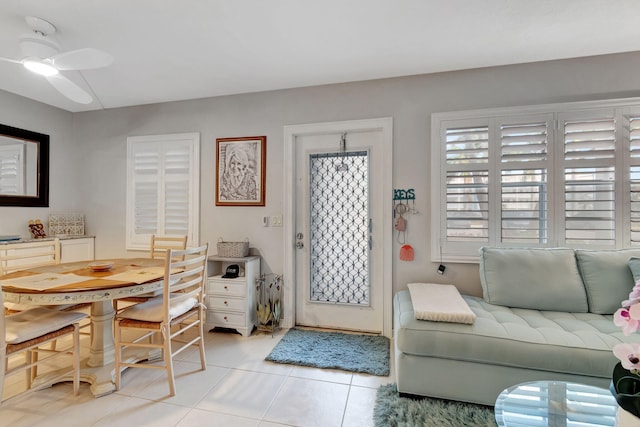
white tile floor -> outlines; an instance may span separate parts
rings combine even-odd
[[[82,384],[79,396],[73,396],[71,383],[64,383],[21,397],[4,402],[0,408],[0,426],[112,426],[159,427],[166,426],[191,427],[204,426],[231,427],[320,426],[373,426],[372,414],[377,388],[381,385],[394,381],[393,355],[391,359],[391,376],[385,377],[272,363],[264,360],[285,333],[281,331],[274,336],[254,333],[251,337],[244,338],[234,333],[215,332],[206,334],[207,371],[200,371],[197,350],[187,350],[175,358],[177,396],[169,397],[165,372],[158,370],[130,369],[124,372],[121,390],[112,394],[98,398],[92,397],[87,384]],[[83,351],[88,351],[88,337],[83,337]],[[9,382],[6,392],[20,385]]]

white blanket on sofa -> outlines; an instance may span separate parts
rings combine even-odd
[[[448,285],[428,283],[411,283],[407,285],[410,292],[415,318],[419,320],[424,320],[448,322],[472,324],[475,320],[476,316],[462,297],[456,287],[452,285]]]

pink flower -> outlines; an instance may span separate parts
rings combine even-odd
[[[614,324],[622,329],[623,334],[627,336],[634,332],[640,331],[640,280],[634,286],[629,295],[629,299],[622,302],[622,307],[617,310],[614,314],[613,319]],[[633,371],[640,376],[640,344],[636,343],[622,343],[614,346],[613,351],[615,357],[619,359],[623,368]]]
[[[622,343],[620,344],[616,344],[613,348],[613,352],[616,357],[620,360],[623,367],[628,370],[640,370],[640,344],[634,343]]]
[[[639,282],[635,284],[632,290],[629,295],[629,299],[622,302],[622,306],[624,307],[628,307],[637,303],[640,302],[640,280]]]
[[[637,332],[640,328],[640,308],[637,304],[631,307],[633,310],[633,315],[630,311],[630,309],[623,307],[617,310],[614,314],[613,321],[614,319],[614,324],[622,329],[623,334],[627,336],[634,332]]]

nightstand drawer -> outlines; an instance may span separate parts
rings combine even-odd
[[[242,297],[246,295],[246,291],[247,285],[242,283],[237,283],[214,280],[208,280],[208,292],[206,292],[210,294],[212,293],[225,295]]]
[[[226,298],[218,296],[208,296],[206,306],[210,309],[238,311],[242,313],[246,312],[246,302],[244,299]]]
[[[207,323],[212,323],[219,326],[232,328],[235,327],[242,327],[246,325],[246,317],[244,313],[235,313],[216,311],[207,310]]]

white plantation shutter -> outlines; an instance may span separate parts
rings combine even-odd
[[[161,170],[159,149],[158,145],[153,142],[140,142],[132,143],[130,149],[132,153],[131,166],[133,169],[132,181],[127,181],[133,186],[134,192],[133,208],[134,212],[134,235],[149,235],[156,234],[158,229],[158,217],[159,195],[158,189],[160,181],[159,171]]]
[[[482,243],[488,241],[489,217],[488,182],[488,125],[455,127],[445,129],[446,197],[445,211],[446,219],[445,234],[449,242],[475,242]]]
[[[446,204],[447,220],[446,225],[448,241],[488,242],[488,222],[489,218],[488,197],[488,171],[470,171],[468,172],[447,172],[447,200]]]
[[[518,164],[522,162],[528,163],[539,161],[546,161],[548,156],[547,143],[547,122],[543,122],[531,123],[501,124],[501,162]]]
[[[577,246],[594,245],[601,248],[608,247],[615,247],[615,190],[616,143],[615,122],[613,109],[599,112],[559,114],[559,119],[563,145],[564,211],[564,243],[569,246]]]
[[[149,249],[150,235],[187,235],[189,246],[198,244],[199,180],[199,133],[135,137],[128,138],[128,166],[127,229],[127,249]]]
[[[629,210],[630,244],[635,247],[640,246],[640,114],[628,116],[629,128],[629,178],[630,184],[629,193],[630,191]]]
[[[615,246],[615,171],[613,167],[596,168],[590,167],[588,168],[565,168],[565,242],[570,246],[579,246],[593,244],[600,246]]]
[[[630,201],[629,205],[630,221],[630,242],[632,246],[640,246],[640,166],[630,166]]]
[[[548,118],[542,116],[539,121],[523,121],[500,125],[500,159],[501,205],[500,242],[509,244],[522,243],[530,245],[546,244],[548,229],[547,170],[550,157],[548,151]]]
[[[640,114],[638,117],[632,116],[628,118],[629,124],[630,133],[629,138],[629,147],[630,157],[633,159],[640,159]]]
[[[179,144],[181,145],[172,144],[167,149],[165,155],[165,183],[164,198],[165,202],[164,206],[164,235],[183,235],[188,234],[190,213],[187,207],[189,207],[190,183],[190,146]]]
[[[432,114],[432,231],[431,260],[438,261],[476,262],[479,246],[578,247],[598,249],[640,247],[640,98],[625,100],[598,101]]]
[[[488,126],[476,126],[460,128],[450,128],[446,129],[446,161],[447,165],[488,164]]]

